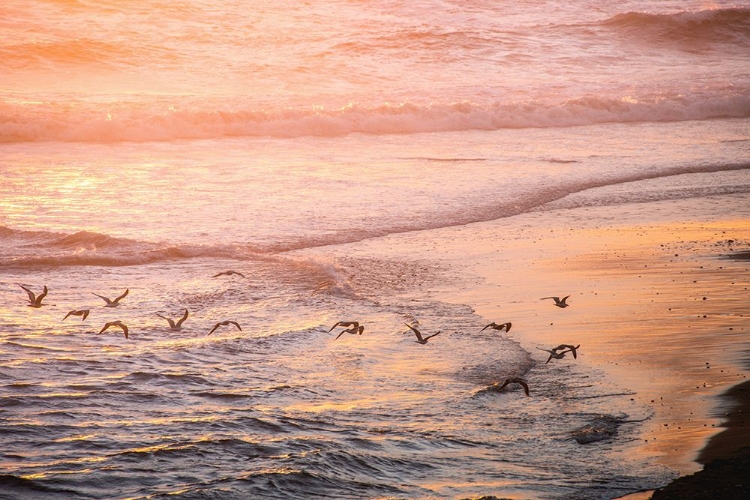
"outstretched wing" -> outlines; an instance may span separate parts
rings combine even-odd
[[[419,330],[410,325],[405,323],[405,325],[411,329],[415,334],[416,336],[419,341],[423,341],[424,340]]]
[[[129,289],[126,289],[124,293],[117,297],[113,302],[117,303],[118,302],[129,294]]]
[[[181,318],[176,324],[177,327],[181,327],[181,326],[183,323],[188,317],[189,313],[187,308],[186,307],[184,314]],[[171,326],[175,327],[172,325],[171,325]]]
[[[220,322],[218,323],[216,323],[212,329],[211,329],[207,335],[207,336],[211,334],[215,331],[220,327],[222,323]]]
[[[48,291],[48,289],[46,285],[45,285],[43,289],[43,291],[40,295],[36,297],[36,301],[34,301],[38,304],[41,304],[42,299],[47,295]]]
[[[89,314],[89,310],[81,310],[83,311],[78,311],[82,313],[82,321],[86,319]]]
[[[111,304],[112,302],[109,298],[92,292],[92,294],[93,294],[98,297],[104,300],[107,304]]]
[[[29,298],[29,302],[34,303],[35,299],[35,294],[30,290],[24,286],[23,285],[19,285],[21,288],[27,292]]]
[[[523,387],[524,391],[527,396],[530,396],[529,388],[527,383],[523,380],[521,379],[517,379],[513,381],[519,384]]]
[[[497,325],[493,322],[487,325],[483,328],[480,331],[480,332],[485,330],[486,329],[490,327],[494,327],[493,328]]]
[[[73,314],[78,312],[76,311],[71,311],[67,313],[63,319],[63,321],[68,317]]]
[[[175,322],[171,319],[157,313],[156,316],[161,317],[159,318],[165,319],[168,323],[171,329],[175,327]]]
[[[238,330],[242,330],[240,325],[237,322],[233,321],[228,321],[227,324],[232,324],[236,326]]]
[[[430,335],[426,337],[424,337],[424,340],[427,341],[427,340],[440,334],[442,332],[440,331],[439,331],[434,334]]]

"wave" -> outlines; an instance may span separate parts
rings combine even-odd
[[[584,179],[538,189],[531,196],[467,208],[459,207],[436,217],[430,216],[408,222],[382,225],[372,224],[369,228],[355,231],[347,228],[328,234],[316,236],[303,235],[297,239],[266,244],[234,243],[205,245],[194,243],[154,242],[114,237],[99,233],[84,231],[68,234],[45,231],[23,230],[0,226],[0,235],[7,244],[0,250],[0,268],[22,268],[88,266],[121,267],[200,258],[224,259],[243,261],[265,261],[286,266],[307,277],[307,285],[313,292],[352,298],[359,298],[347,280],[331,262],[319,262],[286,256],[285,252],[316,247],[349,243],[405,232],[434,229],[500,219],[546,208],[571,208],[577,206],[575,201],[566,204],[558,201],[571,195],[593,189],[618,185],[631,182],[658,179],[677,175],[750,170],[750,163],[731,164],[700,164],[629,173],[601,178]],[[591,205],[606,205],[748,192],[746,186],[735,186],[712,191],[704,189],[682,190],[678,192],[658,191],[626,197],[601,197],[587,201]]]
[[[694,50],[702,45],[710,45],[723,43],[746,47],[750,44],[750,8],[726,8],[695,11],[682,11],[670,14],[659,14],[632,12],[616,15],[600,23],[603,27],[612,29],[626,36],[649,42],[677,43]]]
[[[530,101],[497,102],[485,104],[467,101],[448,103],[417,104],[408,102],[373,106],[350,104],[337,109],[314,106],[269,110],[249,108],[237,101],[234,106],[210,101],[178,101],[120,102],[105,104],[85,101],[35,102],[11,99],[0,102],[0,143],[47,141],[80,142],[138,142],[231,137],[266,137],[289,138],[310,136],[335,137],[356,133],[383,135],[474,130],[495,130],[513,128],[554,128],[618,122],[660,122],[750,117],[750,89],[728,85],[724,88],[702,93],[604,96],[588,95],[560,102]]]
[[[119,60],[126,61],[132,56],[129,51],[119,44],[87,39],[76,39],[69,40],[50,40],[37,42],[5,45],[0,46],[0,56],[9,69],[21,69],[42,64],[55,66],[64,65],[82,65],[86,67],[98,64],[111,67],[113,61]]]

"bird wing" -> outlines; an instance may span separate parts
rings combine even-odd
[[[216,323],[212,329],[211,329],[207,335],[207,336],[211,334],[221,326],[221,322],[217,323]]]
[[[47,295],[48,291],[48,289],[46,285],[45,285],[41,294],[36,297],[36,301],[34,302],[38,305],[41,304],[42,299]]]
[[[511,322],[507,322],[502,325],[503,326],[505,326],[506,332],[509,332],[512,326],[512,324]]]
[[[495,323],[493,322],[487,325],[483,328],[482,327],[482,331],[481,329],[480,332],[485,330],[487,328],[496,326],[495,325]]]
[[[497,390],[499,391],[501,390],[511,382],[510,379],[506,379],[503,383],[503,384],[498,387]]]
[[[427,341],[427,340],[440,334],[442,332],[440,331],[439,331],[434,334],[430,335],[426,337],[424,337],[424,340]]]
[[[234,272],[234,274],[236,274],[244,278],[245,278],[244,274],[243,274],[239,272]]]
[[[104,296],[92,292],[95,296],[99,297],[104,300],[107,304],[111,304],[112,302],[110,299]]]
[[[526,395],[528,396],[530,395],[529,390],[528,384],[525,381],[521,380],[515,380],[515,382],[516,382],[522,386]]]
[[[329,333],[338,326],[339,326],[343,323],[341,322],[337,322],[337,323],[333,325],[329,331]]]
[[[240,331],[242,330],[240,325],[237,322],[233,321],[229,321],[228,324],[232,324],[236,326]]]
[[[82,321],[86,319],[89,314],[89,310],[83,310],[79,312],[83,313],[82,314]]]
[[[339,333],[339,335],[333,340],[336,340],[343,335],[346,331],[347,330],[344,330]]]
[[[104,327],[100,330],[99,334],[103,333],[106,330],[114,323],[108,322],[106,323],[105,323]]]
[[[419,330],[410,325],[405,323],[405,325],[411,329],[415,334],[416,336],[419,341],[423,341],[424,340]]]
[[[35,294],[30,290],[24,286],[23,285],[19,285],[21,288],[27,292],[29,298],[29,302],[34,303],[35,299]]]
[[[67,313],[63,319],[63,321],[68,317],[73,314],[77,312],[78,311],[71,311]]]
[[[189,313],[187,308],[186,308],[183,316],[182,317],[176,324],[177,327],[181,327],[182,323],[188,318]]]
[[[116,303],[128,295],[129,291],[129,289],[126,289],[124,293],[117,297],[113,302]]]
[[[559,301],[559,297],[544,297],[539,300],[552,299],[556,301],[556,302]]]

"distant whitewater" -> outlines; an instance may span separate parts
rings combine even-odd
[[[4,66],[4,83],[0,91],[0,142],[54,141],[77,142],[165,141],[233,137],[338,137],[359,133],[379,135],[526,128],[556,128],[612,123],[665,122],[750,117],[750,85],[746,55],[750,49],[750,10],[724,1],[707,10],[701,2],[688,2],[677,12],[654,2],[630,1],[605,6],[587,1],[564,5],[550,17],[546,8],[517,9],[508,5],[446,6],[430,9],[380,2],[340,5],[340,11],[310,4],[286,10],[283,17],[275,7],[226,7],[226,16],[217,18],[207,2],[175,6],[137,2],[132,10],[76,3],[47,5],[6,28],[6,41],[0,44],[0,58]],[[222,26],[218,29],[179,31],[179,23],[151,29],[160,17]],[[53,29],[71,23],[78,27],[74,39]],[[8,12],[27,12],[22,3],[9,2]]]
[[[482,104],[470,102],[420,105],[407,103],[372,107],[347,104],[337,109],[325,109],[314,106],[276,110],[242,109],[242,102],[231,108],[217,109],[211,105],[226,106],[226,102],[181,103],[178,97],[170,104],[143,102],[131,108],[127,103],[102,104],[45,102],[35,103],[6,101],[0,105],[0,140],[7,142],[48,141],[82,142],[157,141],[252,136],[287,138],[306,136],[336,137],[353,133],[382,134],[406,134],[471,130],[494,130],[506,128],[549,128],[579,126],[615,122],[660,122],[750,117],[750,89],[729,87],[717,94],[626,96],[617,98],[586,96],[557,103],[535,101]]]

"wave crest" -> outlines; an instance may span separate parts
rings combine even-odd
[[[750,8],[728,8],[696,11],[685,11],[669,14],[659,14],[632,12],[616,15],[602,22],[602,26],[614,29],[626,35],[653,42],[666,42],[689,43],[694,49],[697,44],[709,44],[724,43],[737,44],[744,47],[750,44]]]
[[[343,136],[354,133],[377,134],[403,134],[473,130],[495,130],[509,128],[535,128],[564,127],[616,122],[653,122],[750,117],[750,89],[729,86],[706,93],[642,96],[584,96],[557,103],[536,101],[483,103],[467,102],[422,104],[408,103],[365,106],[352,104],[336,109],[314,107],[286,108],[268,111],[241,108],[241,104],[227,110],[226,105],[207,102],[184,102],[182,107],[161,102],[142,103],[113,103],[106,109],[99,103],[73,102],[25,102],[9,100],[0,103],[0,142],[64,141],[69,142],[135,142],[251,136],[266,136],[284,138],[311,136]]]

